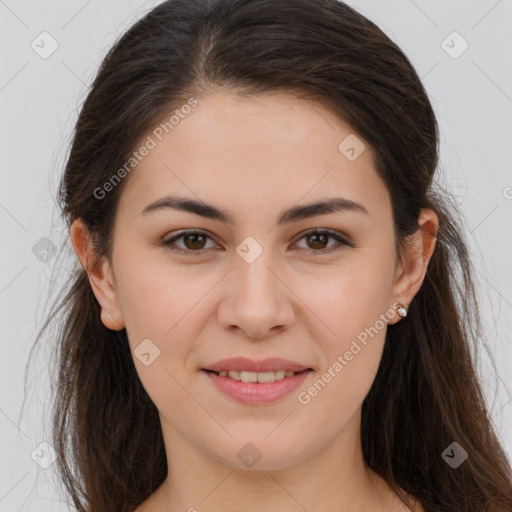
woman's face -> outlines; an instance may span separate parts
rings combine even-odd
[[[398,321],[392,305],[403,300],[396,285],[401,265],[397,262],[390,197],[373,164],[371,149],[350,128],[319,104],[279,93],[246,99],[220,91],[203,99],[167,134],[147,133],[155,143],[130,176],[121,197],[115,224],[111,265],[116,299],[108,306],[113,318],[126,327],[135,365],[144,387],[159,411],[167,447],[186,447],[233,466],[278,469],[304,461],[328,447],[337,438],[349,439],[359,432],[360,408],[377,372],[386,332],[386,320]],[[171,207],[178,200],[201,204],[196,209]],[[327,209],[305,206],[337,200],[340,206]],[[225,377],[206,370],[234,370]],[[199,234],[179,237],[185,230],[198,230]],[[247,361],[221,361],[238,357]]]

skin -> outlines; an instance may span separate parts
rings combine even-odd
[[[281,93],[245,98],[220,90],[199,99],[199,105],[143,159],[125,184],[116,218],[111,259],[96,257],[85,225],[78,219],[71,227],[71,241],[82,264],[89,272],[91,286],[102,308],[102,322],[110,329],[126,328],[132,353],[144,339],[150,339],[160,350],[160,356],[147,366],[134,356],[138,376],[160,413],[169,471],[166,481],[138,508],[137,512],[161,511],[335,511],[340,510],[397,512],[406,508],[383,481],[364,465],[360,441],[361,405],[374,380],[382,352],[386,326],[307,404],[298,403],[298,392],[308,390],[366,328],[374,325],[382,313],[394,315],[389,322],[406,321],[393,312],[394,303],[409,305],[422,284],[435,244],[438,218],[430,209],[420,211],[419,226],[402,258],[396,254],[390,194],[375,170],[370,145],[352,162],[337,147],[354,130],[321,105]],[[302,363],[315,369],[295,392],[271,404],[250,407],[227,398],[212,385],[200,368],[234,355],[257,359],[280,357]],[[343,210],[278,226],[275,222],[283,209],[331,197],[345,197],[363,205],[369,214]],[[143,215],[142,209],[170,193],[201,200],[230,212],[235,222],[231,224],[168,208]],[[248,235],[254,238],[264,251],[253,263],[247,263],[235,250]],[[192,228],[207,232],[210,238],[181,238],[176,245],[189,253],[173,252],[162,242],[180,231]],[[263,454],[255,466],[248,469],[236,454],[249,441]],[[328,229],[350,240],[355,246],[340,245],[334,238],[304,236],[304,232],[315,228]]]

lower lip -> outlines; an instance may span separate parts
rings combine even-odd
[[[239,402],[250,405],[264,405],[278,400],[288,395],[296,389],[313,370],[308,370],[294,374],[292,377],[287,377],[273,382],[265,383],[246,383],[241,381],[237,381],[228,377],[221,377],[215,373],[203,370],[203,371],[216,387],[227,396]]]

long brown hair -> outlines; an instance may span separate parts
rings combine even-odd
[[[110,257],[117,202],[129,176],[99,199],[97,191],[129,159],[140,140],[166,115],[192,97],[200,99],[215,87],[241,94],[292,91],[304,98],[319,101],[344,120],[374,149],[375,166],[391,196],[398,251],[403,247],[407,236],[417,230],[420,208],[433,208],[440,220],[437,244],[422,286],[410,305],[407,319],[389,327],[380,367],[362,409],[362,443],[365,462],[400,494],[402,490],[417,498],[427,511],[510,512],[512,508],[512,476],[510,465],[494,431],[477,378],[472,348],[482,334],[472,268],[455,204],[433,179],[438,166],[438,126],[431,104],[419,78],[406,56],[376,25],[350,7],[336,0],[168,0],[156,7],[130,28],[107,53],[80,112],[59,193],[62,211],[68,225],[80,217],[93,235],[98,255]],[[80,512],[130,512],[159,487],[168,472],[159,417],[136,372],[125,332],[105,329],[86,273],[80,266],[43,329],[59,320],[56,345],[57,379],[52,425],[58,468],[69,495]],[[455,441],[469,454],[467,460],[454,470],[441,455]]]

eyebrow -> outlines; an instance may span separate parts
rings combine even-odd
[[[348,199],[338,197],[321,200],[311,203],[290,208],[281,213],[276,224],[282,225],[312,217],[319,215],[324,215],[337,212],[348,211],[358,212],[369,215],[368,211],[363,205]],[[142,214],[146,215],[153,212],[165,209],[172,209],[189,212],[207,218],[217,220],[231,225],[235,224],[233,215],[226,211],[209,204],[189,198],[174,196],[166,196],[148,205],[142,210]]]

